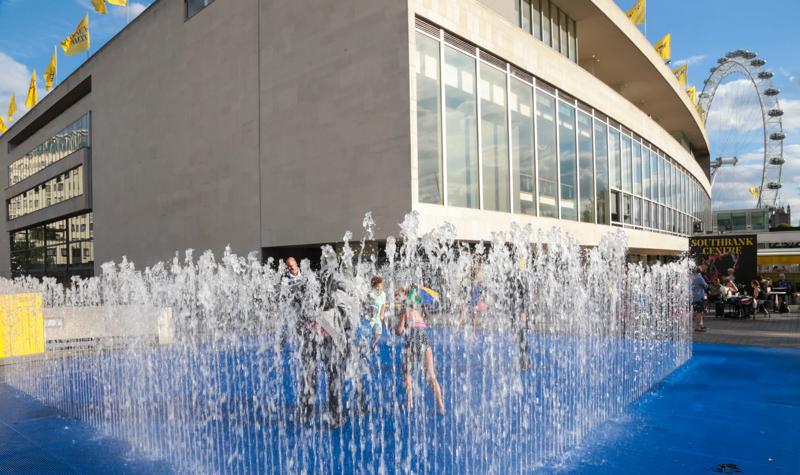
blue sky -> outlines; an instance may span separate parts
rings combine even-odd
[[[800,19],[800,0],[772,0],[768,3],[749,0],[647,0],[647,36],[652,43],[669,31],[672,35],[673,66],[689,63],[689,82],[701,88],[711,66],[728,51],[741,48],[756,51],[775,74],[774,83],[782,92],[779,98],[785,113],[784,126],[787,136],[784,149],[785,164],[781,196],[784,204],[791,203],[795,209],[794,224],[800,219],[800,115],[800,47],[796,46],[797,37],[793,23]],[[44,94],[41,75],[48,62],[54,46],[72,31],[85,13],[89,12],[93,52],[100,47],[154,0],[129,0],[129,10],[108,5],[109,15],[95,14],[89,0],[0,0],[0,114],[5,114],[11,92],[16,92],[18,107],[17,119],[25,113],[24,100],[31,71],[35,67],[40,77],[40,99]],[[741,137],[757,138],[759,131],[752,128],[751,114],[737,112],[741,109],[753,108],[753,97],[748,98],[746,83],[731,81],[721,85],[723,94],[716,98],[709,121],[709,134],[712,144],[712,155],[736,153],[742,161],[736,167],[721,170],[714,188],[715,208],[753,207],[754,203],[746,188],[760,183],[760,160],[757,140],[744,141]],[[86,59],[85,53],[68,58],[59,51],[58,79],[63,79]],[[625,11],[634,4],[635,0],[614,0]],[[749,125],[726,119],[736,116],[748,118]]]

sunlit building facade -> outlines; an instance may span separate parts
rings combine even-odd
[[[146,266],[188,248],[221,250],[227,243],[241,253],[256,250],[263,256],[313,255],[321,244],[341,242],[345,230],[359,231],[364,212],[373,212],[378,242],[395,233],[405,214],[416,210],[423,231],[448,221],[463,241],[483,241],[516,222],[544,230],[556,227],[589,247],[615,228],[625,232],[633,254],[674,256],[686,250],[694,224],[703,218],[709,207],[708,141],[699,115],[664,61],[611,0],[437,0],[313,2],[309,0],[264,3],[255,0],[158,0],[0,137],[0,155],[6,174],[6,226],[2,274],[87,275],[102,262],[124,256]]]

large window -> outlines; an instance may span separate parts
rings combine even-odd
[[[480,207],[477,131],[476,66],[475,59],[464,53],[449,46],[445,46],[444,59],[444,75],[446,108],[445,112],[446,134],[448,205],[475,208]]]
[[[641,145],[638,141],[633,143],[632,156],[633,164],[632,168],[633,174],[633,192],[637,195],[642,195],[642,162]]]
[[[631,140],[629,136],[622,134],[621,139],[622,165],[622,190],[628,193],[632,192],[632,171],[631,148]]]
[[[650,191],[651,176],[650,167],[650,150],[646,147],[641,148],[642,153],[641,159],[642,167],[643,195],[643,196],[648,199],[652,198]]]
[[[559,128],[559,151],[561,219],[577,220],[577,174],[576,128],[575,124],[576,118],[575,107],[560,100],[558,104]]]
[[[79,166],[11,198],[7,203],[8,221],[34,212],[78,196],[83,194],[84,190],[83,183],[83,166]]]
[[[81,148],[90,146],[91,129],[90,124],[90,114],[87,113],[52,137],[36,147],[21,158],[9,164],[9,186],[16,184],[56,162],[66,157]]]
[[[557,187],[558,180],[557,159],[556,126],[555,114],[556,102],[554,97],[541,90],[536,90],[536,113],[538,138],[537,153],[539,184],[539,210],[541,216],[558,218]]]
[[[580,202],[579,213],[581,222],[595,222],[595,204],[594,179],[593,146],[592,139],[593,121],[591,116],[584,112],[580,111],[577,118],[578,128],[579,177],[579,186]]]
[[[443,204],[442,181],[441,112],[439,48],[439,43],[433,39],[420,33],[416,33],[416,40],[417,132],[419,202]]]
[[[609,202],[608,159],[608,128],[605,123],[595,120],[595,149],[596,192],[597,200],[597,222],[601,224],[609,224],[609,216],[608,212]]]
[[[16,231],[10,233],[11,251],[10,256],[12,276],[30,275],[38,277],[48,276],[57,278],[60,282],[68,282],[70,277],[74,275],[85,277],[93,276],[93,221],[92,212]]]
[[[622,171],[621,160],[620,139],[620,135],[618,130],[611,128],[609,132],[610,173],[611,181],[611,188],[622,189]]]
[[[536,193],[535,180],[533,107],[532,86],[512,77],[511,82],[510,99],[512,142],[512,158],[514,174],[514,210],[520,213],[532,215],[536,215],[536,206],[535,197]]]
[[[506,73],[482,62],[480,68],[481,128],[481,139],[483,178],[483,209],[499,211],[510,211],[510,181],[507,112],[506,95]]]

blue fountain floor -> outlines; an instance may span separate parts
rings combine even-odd
[[[800,350],[701,344],[694,344],[694,357],[631,406],[624,417],[605,423],[589,436],[590,442],[572,452],[561,466],[541,469],[543,473],[616,474],[735,473],[734,465],[745,474],[800,474]],[[172,472],[165,463],[131,455],[127,443],[100,436],[84,423],[65,417],[6,385],[0,383],[0,473],[21,474],[79,473],[154,474]]]

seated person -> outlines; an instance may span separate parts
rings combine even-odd
[[[725,287],[728,289],[729,295],[739,294],[739,290],[735,283],[734,279],[731,275],[726,278]]]
[[[781,273],[777,281],[775,282],[773,290],[781,292],[785,292],[785,294],[777,296],[780,303],[787,302],[785,303],[790,303],[791,297],[794,291],[792,283],[786,278],[785,274]]]
[[[709,302],[715,302],[723,299],[723,294],[722,287],[720,283],[719,277],[715,277],[711,279],[711,282],[708,288],[707,294]]]
[[[751,283],[753,302],[753,310],[756,311],[760,308],[764,311],[765,314],[770,315],[766,307],[766,304],[768,300],[768,292],[761,287],[761,283],[757,280],[753,280]]]

